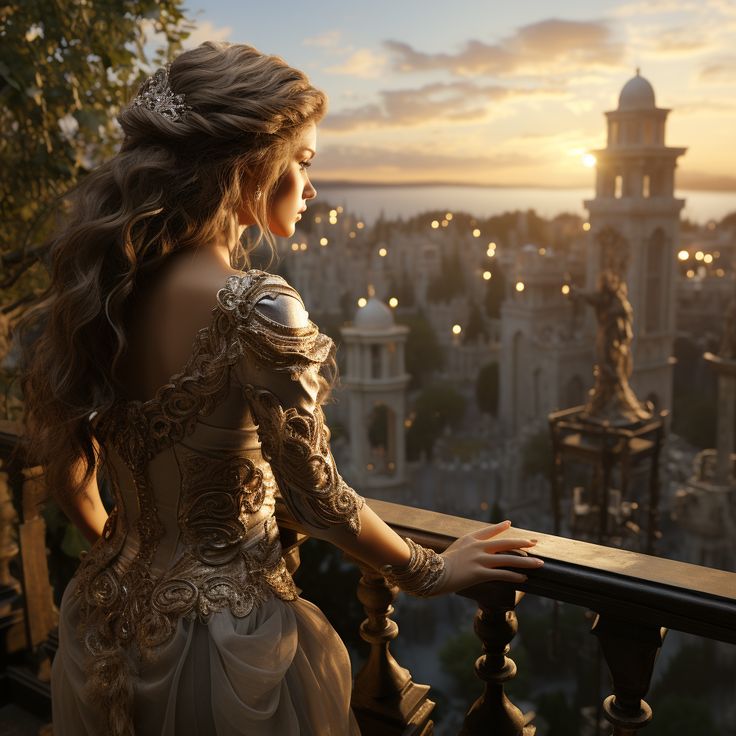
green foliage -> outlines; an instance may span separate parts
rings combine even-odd
[[[539,474],[546,476],[550,474],[553,460],[552,453],[552,446],[549,434],[546,430],[541,430],[528,438],[522,448],[522,476],[526,478]]]
[[[425,381],[437,370],[441,369],[445,363],[444,351],[438,340],[434,329],[424,315],[420,313],[400,319],[400,322],[409,327],[405,352],[406,358],[406,370],[412,377],[411,387],[415,388],[424,385]]]
[[[482,367],[478,375],[476,382],[476,397],[478,406],[481,411],[497,417],[499,398],[499,366],[497,362],[491,362]]]
[[[440,302],[444,303],[448,302],[455,297],[463,295],[465,290],[465,279],[463,266],[456,247],[450,255],[443,250],[439,271],[430,282],[427,289],[427,299],[434,303]]]
[[[467,325],[462,334],[463,344],[469,344],[480,341],[480,339],[487,340],[488,334],[482,314],[476,303],[473,301],[470,306],[468,321]]]
[[[548,724],[547,736],[566,736],[579,733],[579,725],[580,714],[573,704],[569,703],[564,693],[560,691],[555,691],[542,694],[537,700],[537,712]]]
[[[398,279],[392,274],[389,282],[388,293],[390,297],[396,297],[401,308],[411,308],[415,306],[415,295],[413,283],[410,279],[408,273],[403,268]]]
[[[53,223],[49,217],[60,196],[77,182],[87,169],[114,151],[120,136],[115,117],[144,75],[147,64],[157,65],[175,55],[190,28],[183,15],[181,0],[149,0],[104,2],[97,0],[83,2],[35,0],[3,6],[0,24],[0,124],[4,133],[0,142],[0,254],[4,273],[0,284],[6,311],[45,284],[43,269],[34,266]],[[160,48],[150,59],[145,50],[155,33]]]
[[[506,279],[503,270],[495,258],[493,264],[490,268],[492,274],[492,278],[486,282],[485,304],[485,308],[487,316],[493,319],[499,319],[501,315],[501,306],[505,298],[506,292]]]
[[[723,732],[715,724],[706,704],[692,697],[684,696],[670,695],[653,708],[653,718],[646,730],[647,736],[670,736],[674,734],[696,734],[700,736],[717,736]]]
[[[480,641],[472,631],[464,631],[448,639],[439,651],[439,659],[442,669],[449,677],[452,683],[451,688],[454,695],[467,699],[472,699],[482,693],[482,686],[474,671],[474,662],[482,654]]]
[[[456,427],[461,421],[465,412],[465,398],[452,387],[442,384],[435,384],[427,388],[420,394],[415,403],[413,421],[406,434],[407,456],[410,460],[417,460],[423,451],[431,458],[434,444],[446,426]]]

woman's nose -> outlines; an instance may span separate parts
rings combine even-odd
[[[303,199],[307,200],[316,197],[317,191],[309,179],[303,192]]]

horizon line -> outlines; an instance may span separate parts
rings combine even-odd
[[[557,191],[589,189],[594,197],[594,187],[569,185],[545,185],[524,183],[518,184],[485,183],[457,181],[425,180],[399,181],[362,181],[338,179],[316,179],[312,179],[315,186],[328,187],[363,188],[436,187],[440,186],[451,187],[463,187],[483,189],[537,189]],[[710,186],[694,184],[689,186],[678,187],[675,191],[692,191],[722,193],[736,193],[736,184],[732,185]]]

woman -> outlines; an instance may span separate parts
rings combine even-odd
[[[331,542],[374,567],[410,594],[433,595],[458,590],[483,580],[523,581],[525,575],[497,567],[533,568],[541,563],[533,558],[498,554],[533,546],[527,539],[491,540],[508,522],[458,540],[441,556],[393,533],[340,477],[332,458],[320,405],[329,390],[334,364],[332,343],[309,319],[298,293],[278,276],[235,267],[248,262],[239,238],[252,225],[265,237],[289,236],[316,192],[306,172],[317,150],[316,125],[325,113],[326,99],[302,73],[247,46],[205,43],[149,78],[119,119],[125,136],[120,153],[87,177],[76,193],[70,222],[52,245],[52,285],[27,320],[44,328],[28,357],[24,379],[28,438],[55,494],[94,545],[64,594],[52,684],[55,734],[69,734],[358,734],[350,709],[350,664],[343,644],[317,608],[299,597],[283,561],[273,512],[276,487],[308,533]],[[108,518],[95,481],[98,470],[108,479],[115,496],[115,508]]]

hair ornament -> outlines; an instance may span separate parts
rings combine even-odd
[[[191,107],[185,103],[183,94],[174,94],[169,85],[169,64],[159,69],[143,83],[133,101],[132,106],[142,106],[167,118],[172,121],[178,121]]]

